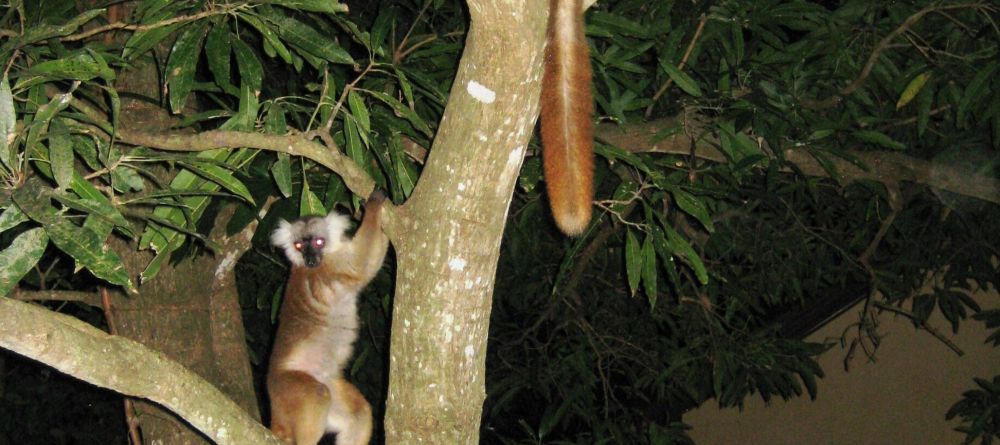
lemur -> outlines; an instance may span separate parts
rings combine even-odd
[[[385,197],[378,190],[367,200],[363,222],[352,239],[345,236],[350,219],[334,212],[325,217],[306,218],[292,223],[281,221],[271,237],[272,244],[283,249],[292,266],[281,309],[267,376],[267,386],[271,404],[271,430],[280,438],[296,445],[315,445],[326,432],[337,432],[336,445],[362,445],[368,443],[372,429],[372,417],[370,405],[356,387],[343,378],[343,369],[351,356],[359,325],[356,304],[357,295],[373,278],[381,266],[388,247],[388,240],[380,227],[380,210]]]

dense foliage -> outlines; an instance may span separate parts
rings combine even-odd
[[[813,358],[829,345],[805,343],[804,334],[853,303],[866,301],[860,323],[844,339],[850,350],[876,354],[880,313],[902,314],[932,334],[941,328],[926,324],[931,313],[943,313],[953,331],[970,316],[998,329],[996,311],[982,311],[969,292],[1000,284],[996,263],[1000,247],[1000,193],[994,188],[1000,178],[1000,33],[997,7],[988,3],[731,1],[702,3],[625,0],[600,2],[587,13],[598,118],[633,134],[643,127],[656,143],[629,144],[614,131],[602,131],[598,153],[598,217],[582,238],[568,240],[555,232],[546,213],[538,158],[526,159],[505,238],[491,328],[483,440],[492,443],[686,443],[682,413],[711,399],[723,406],[740,406],[747,397],[822,397],[821,371]],[[6,70],[0,89],[1,177],[0,294],[15,289],[91,289],[98,283],[136,287],[105,240],[127,239],[158,254],[141,275],[148,281],[173,262],[211,251],[205,227],[225,203],[239,205],[232,232],[252,220],[263,203],[280,196],[258,233],[267,233],[274,215],[292,217],[355,204],[343,180],[308,159],[243,148],[187,154],[152,150],[130,142],[128,130],[138,129],[115,85],[128,69],[150,61],[158,67],[163,95],[144,98],[177,114],[171,126],[182,131],[226,130],[310,134],[351,158],[399,203],[411,193],[446,101],[468,26],[461,1],[349,2],[350,13],[329,1],[176,2],[140,1],[124,27],[105,25],[105,9],[77,10],[82,2],[14,2],[2,9],[0,54]],[[241,266],[250,342],[258,360],[265,354],[282,274],[273,272],[282,261],[259,236],[259,250]],[[349,372],[373,401],[382,401],[391,285],[388,271],[377,280],[366,301],[360,358]],[[998,409],[996,377],[972,376],[977,384],[950,411],[971,440],[1000,437],[987,413]]]

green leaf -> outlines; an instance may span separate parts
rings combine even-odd
[[[660,261],[666,271],[669,280],[676,285],[680,285],[681,281],[680,277],[673,254],[673,250],[667,241],[663,229],[655,225],[652,232],[653,236],[653,247],[660,259]]]
[[[135,233],[131,225],[115,207],[106,199],[101,200],[86,198],[77,198],[64,193],[53,193],[52,196],[65,206],[79,211],[84,212],[93,217],[101,220],[106,224],[120,227],[124,233],[133,238]]]
[[[331,173],[328,178],[324,193],[324,208],[328,208],[332,209],[337,203],[344,202],[351,200],[353,196],[347,188],[340,176]]]
[[[928,71],[918,75],[911,80],[904,89],[896,103],[896,109],[898,110],[905,106],[914,99],[924,86],[929,78],[931,73]]]
[[[369,114],[362,98],[356,92],[356,90],[351,90],[348,94],[348,104],[352,114],[358,125],[362,135],[366,135],[371,132],[371,126]]]
[[[74,171],[73,163],[74,159],[73,149],[70,137],[69,129],[61,119],[56,119],[51,122],[48,135],[49,149],[49,158],[53,176],[60,189],[65,189],[69,187],[73,177]]]
[[[399,80],[398,83],[399,86],[407,103],[412,105],[414,104],[413,89],[412,85],[403,71],[400,70],[394,66],[393,68],[396,75]]]
[[[25,74],[28,76],[41,76],[47,79],[72,80],[79,80],[86,81],[107,73],[102,71],[102,67],[97,63],[91,54],[84,52],[80,52],[70,57],[42,62],[31,67]],[[23,89],[30,80],[21,80],[14,89]],[[24,77],[21,79],[28,79],[28,77]],[[107,69],[106,64],[103,68]]]
[[[395,98],[385,93],[374,91],[368,91],[369,95],[387,104],[393,109],[395,113],[401,116],[409,122],[416,130],[429,137],[434,134],[430,127],[416,112],[400,102]]]
[[[733,162],[738,162],[748,156],[757,155],[762,154],[759,145],[752,140],[748,135],[743,132],[737,132],[733,121],[724,121],[717,126],[720,131],[720,147],[726,156]]]
[[[206,60],[210,71],[213,75],[216,84],[226,92],[238,97],[238,89],[232,84],[231,71],[231,34],[228,26],[224,21],[221,23],[214,23],[208,33],[204,47]]]
[[[136,31],[126,42],[124,50],[123,48],[122,56],[128,59],[133,59],[147,52],[157,45],[163,40],[174,33],[178,29],[187,23],[179,23],[170,25],[152,28],[144,31]],[[165,20],[172,15],[168,10],[165,14],[161,13],[160,19]],[[156,19],[148,20],[144,18],[146,24],[159,20]]]
[[[333,63],[354,65],[354,61],[351,57],[333,38],[325,37],[308,24],[287,16],[267,17],[275,24],[275,28],[280,36],[290,44],[313,56]]]
[[[916,97],[918,113],[917,128],[917,136],[923,136],[929,122],[930,114],[934,99],[934,90],[936,89],[931,86],[924,86]]]
[[[301,217],[312,216],[322,216],[326,213],[326,209],[324,208],[322,203],[316,195],[309,188],[307,183],[303,183],[303,187],[299,211]]]
[[[643,38],[648,38],[651,34],[651,30],[649,26],[644,24],[626,19],[623,15],[600,11],[593,11],[588,17],[587,25],[595,27],[605,28],[605,32],[613,34],[623,34]]]
[[[663,224],[663,228],[666,235],[668,244],[671,246],[673,253],[683,259],[694,271],[700,283],[704,285],[708,283],[708,272],[701,259],[688,242],[682,237],[669,225]]]
[[[678,188],[673,188],[671,192],[679,208],[688,214],[696,218],[711,234],[715,231],[714,226],[710,216],[709,216],[707,208],[702,200],[687,192]]]
[[[0,216],[0,234],[20,224],[29,220],[29,219],[16,205],[9,205]]]
[[[193,171],[199,175],[219,185],[245,200],[253,206],[254,202],[252,195],[246,186],[228,170],[215,164],[206,162],[179,162],[179,164]]]
[[[166,80],[169,90],[169,100],[171,111],[177,115],[182,112],[193,86],[202,41],[208,30],[208,21],[187,28],[177,39],[172,48],[166,68]]]
[[[133,168],[126,165],[119,165],[111,170],[112,184],[115,190],[121,193],[126,193],[142,191],[145,189],[145,184],[137,171]]]
[[[106,82],[110,83],[117,79],[117,72],[109,66],[103,56],[98,52],[90,48],[85,48],[86,51],[91,57],[98,68],[98,76]]]
[[[0,162],[10,170],[16,169],[13,164],[14,158],[13,146],[10,143],[16,131],[16,111],[11,90],[7,76],[5,75],[0,83],[0,138],[2,138],[2,142],[0,142]]]
[[[854,136],[864,141],[882,146],[888,148],[896,150],[905,150],[906,145],[900,142],[894,140],[886,134],[873,130],[861,130],[853,133]]]
[[[524,159],[518,179],[518,186],[527,192],[531,192],[538,186],[542,179],[543,175],[543,169],[540,157],[536,156],[532,156]]]
[[[238,68],[243,82],[249,85],[255,94],[259,93],[262,88],[263,68],[256,55],[242,40],[234,40],[232,46],[234,54],[236,58]]]
[[[346,119],[344,122],[344,127],[343,132],[345,140],[346,150],[347,155],[366,171],[370,168],[367,160],[366,155],[357,126],[354,120]]]
[[[147,282],[156,276],[162,267],[171,256],[172,251],[177,248],[171,248],[157,253],[144,270],[140,274],[139,279],[140,283],[145,283]]]
[[[725,406],[723,402],[724,397],[723,390],[723,382],[727,377],[727,372],[726,361],[722,355],[724,352],[718,351],[712,362],[712,372],[713,392],[716,398],[719,402],[720,406]]]
[[[403,197],[409,197],[413,190],[418,176],[416,169],[408,160],[400,139],[399,134],[393,134],[388,143],[388,148],[395,174],[394,181]],[[538,172],[540,180],[541,169],[539,167]]]
[[[44,186],[40,180],[33,178],[15,192],[13,196],[16,204],[28,217],[42,224],[49,237],[58,248],[73,258],[81,266],[86,268],[96,277],[109,283],[121,286],[131,293],[136,291],[119,256],[111,249],[94,233],[73,223],[54,209],[47,201],[53,190]]]
[[[262,3],[276,4],[280,6],[303,11],[326,13],[332,14],[348,12],[348,6],[340,3],[335,0],[268,0]]]
[[[66,108],[72,99],[72,93],[67,93],[63,94],[57,94],[46,104],[41,106],[36,113],[35,118],[31,123],[26,141],[25,148],[31,155],[40,156],[44,156],[39,145],[40,138],[47,130],[50,122],[56,114]]]
[[[264,42],[287,64],[293,64],[293,58],[289,50],[280,39],[273,28],[264,23],[256,14],[242,13],[238,16],[259,31],[264,38]],[[299,70],[301,67],[297,65],[296,70]]]
[[[374,51],[382,52],[386,45],[385,38],[396,25],[400,10],[398,6],[379,8],[379,12],[374,20],[371,27],[368,42],[368,47]],[[393,69],[398,75],[399,71],[394,65]]]
[[[104,89],[108,96],[111,107],[111,125],[117,128],[119,120],[121,107],[120,98],[117,92],[118,91],[110,86]]]
[[[607,159],[612,162],[616,161],[620,161],[634,167],[647,174],[653,173],[653,171],[643,158],[633,153],[615,146],[606,144],[596,143],[594,146],[594,151],[597,155]]]
[[[702,93],[697,83],[692,78],[665,59],[660,59],[660,65],[671,79],[686,93],[694,97],[701,97]]]
[[[916,320],[922,322],[926,322],[929,318],[937,301],[936,297],[930,294],[921,294],[913,298],[911,302],[911,312]]]
[[[239,99],[240,99],[238,112],[218,128],[222,130],[241,131],[251,131],[254,127],[259,109],[259,103],[256,92],[252,88],[248,82],[241,82]]]
[[[290,155],[286,153],[277,153],[277,158],[275,162],[271,167],[270,171],[282,195],[286,198],[290,197],[293,191],[292,187]]]
[[[34,266],[38,263],[48,244],[48,236],[43,228],[35,228],[24,232],[17,236],[7,248],[0,252],[0,297],[7,295]]]
[[[657,268],[656,253],[653,246],[653,235],[650,234],[645,237],[641,250],[642,262],[642,281],[647,298],[651,308],[655,308],[658,296],[657,289]]]
[[[68,35],[74,32],[81,26],[106,12],[106,8],[87,10],[62,25],[56,25],[44,24],[27,27],[24,34],[16,38],[7,41],[0,49],[0,60],[8,60],[11,51],[28,45],[55,37],[60,37]]]
[[[964,129],[968,127],[968,117],[973,105],[988,97],[987,93],[994,84],[993,79],[994,72],[1000,67],[1000,63],[994,61],[985,65],[967,85],[959,102],[956,113],[956,124],[959,129]]]
[[[628,229],[626,234],[625,255],[625,260],[627,276],[631,296],[635,295],[642,275],[643,267],[643,256],[637,238],[632,230]]]

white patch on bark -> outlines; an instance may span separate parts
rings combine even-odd
[[[516,173],[520,168],[521,164],[523,160],[524,146],[518,146],[509,153],[505,168],[507,174]]]
[[[466,356],[467,357],[472,359],[475,353],[475,349],[472,345],[468,345],[464,348],[464,352]]]
[[[459,191],[464,191],[466,190],[466,186],[464,183],[460,182],[457,187]]]
[[[214,275],[216,280],[221,280],[223,276],[224,276],[231,272],[236,263],[237,259],[237,253],[230,251],[220,262],[215,271]]]
[[[470,81],[466,88],[468,93],[474,98],[482,103],[491,104],[496,100],[496,93],[487,87],[475,81]]]
[[[449,264],[449,268],[453,271],[459,272],[463,270],[467,264],[465,260],[461,258],[455,258],[450,259],[448,263]]]

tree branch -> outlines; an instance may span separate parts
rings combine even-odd
[[[49,365],[60,371],[95,385],[130,396],[144,398],[159,404],[180,416],[198,430],[219,444],[281,444],[269,431],[213,386],[178,363],[127,338],[110,335],[72,317],[52,312],[44,308],[7,298],[0,299],[0,347]]]
[[[882,183],[909,181],[994,203],[1000,205],[1000,180],[951,166],[912,157],[896,152],[847,150],[847,154],[860,160],[869,170],[864,169],[844,159],[835,157],[828,159],[839,174],[838,182],[849,183],[861,180],[869,180]],[[666,153],[686,156],[691,153],[691,142],[687,134],[679,133],[657,141],[657,133],[664,128],[678,125],[677,118],[666,118],[623,127],[609,123],[595,126],[595,138],[632,152]],[[807,150],[784,150],[783,155],[786,161],[797,166],[802,173],[809,176],[826,177],[831,176]],[[696,142],[695,157],[722,163],[727,162],[725,155],[715,147],[719,145],[719,140],[708,135]]]
[[[29,290],[18,288],[11,292],[8,296],[13,299],[21,301],[73,301],[95,307],[101,307],[101,299],[99,295],[94,292],[61,290]]]
[[[126,30],[136,32],[143,32],[172,25],[190,22],[217,15],[228,15],[233,14],[242,9],[249,9],[250,5],[238,5],[236,6],[223,6],[218,9],[214,9],[191,15],[176,17],[149,24],[142,25],[119,22],[112,23],[87,30],[82,32],[61,37],[59,41],[69,42],[80,41],[101,33],[118,30]]]
[[[297,156],[304,156],[328,168],[341,176],[349,189],[360,196],[367,196],[374,190],[374,180],[364,171],[351,159],[338,152],[330,150],[318,143],[297,135],[286,135],[282,136],[248,132],[226,131],[211,131],[194,134],[166,133],[159,134],[139,132],[122,129],[117,134],[120,141],[133,145],[139,145],[162,150],[192,152],[246,147],[291,154]]]

